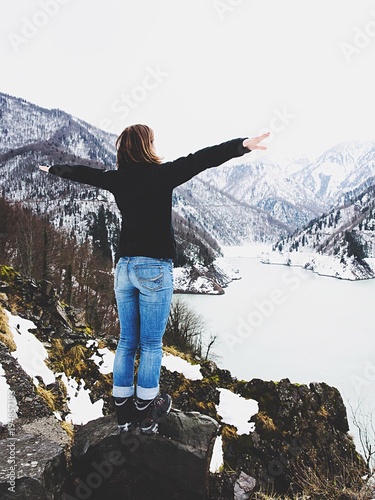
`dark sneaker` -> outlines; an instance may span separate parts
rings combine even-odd
[[[135,405],[137,412],[138,420],[141,432],[145,434],[152,434],[157,432],[158,428],[158,423],[168,415],[171,409],[172,403],[171,397],[168,394],[164,393],[158,395],[152,400],[136,400]]]
[[[117,420],[120,433],[128,431],[133,423],[135,416],[135,412],[134,399],[132,396],[127,398],[114,398],[114,402],[116,413]]]

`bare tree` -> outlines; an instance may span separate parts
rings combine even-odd
[[[207,347],[205,357],[204,355],[204,360],[207,361],[208,359],[211,348],[216,341],[217,340],[217,336],[211,333],[210,336],[209,341],[206,347]]]
[[[164,337],[166,344],[175,346],[183,352],[189,353],[200,358],[202,357],[202,336],[204,329],[204,324],[201,317],[190,309],[185,302],[178,297],[173,303],[171,309]]]
[[[359,439],[361,445],[363,456],[370,471],[375,472],[375,408],[366,410],[363,409],[363,403],[359,402],[356,408],[355,408],[349,403],[353,425],[357,428]]]

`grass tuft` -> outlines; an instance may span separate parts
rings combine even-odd
[[[4,343],[6,346],[11,352],[16,350],[16,344],[15,344],[13,336],[9,328],[8,321],[8,319],[3,308],[0,305],[0,341]]]

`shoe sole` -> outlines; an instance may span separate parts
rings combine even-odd
[[[131,423],[125,423],[127,424],[118,425],[118,429],[120,434],[127,432],[130,432],[128,431],[132,430],[133,424]]]

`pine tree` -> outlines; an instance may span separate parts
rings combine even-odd
[[[353,232],[347,231],[345,231],[345,240],[347,243],[347,251],[348,257],[355,256],[353,257],[357,260],[361,260],[365,258],[366,256],[365,248],[363,246],[358,240]]]

